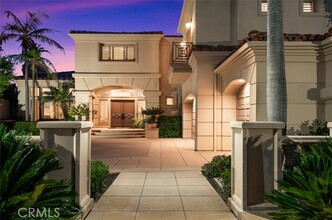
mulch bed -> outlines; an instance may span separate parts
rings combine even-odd
[[[93,196],[95,202],[97,202],[101,197],[114,181],[117,177],[120,174],[118,173],[109,173],[104,180],[104,185],[103,190],[100,194],[96,195],[92,195],[92,198]]]

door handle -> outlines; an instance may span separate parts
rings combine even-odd
[[[125,114],[123,113],[121,113],[121,119],[124,120],[125,118]]]

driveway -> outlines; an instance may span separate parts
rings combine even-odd
[[[230,152],[196,151],[194,149],[194,140],[188,139],[106,139],[92,136],[92,160],[100,160],[109,165],[110,172],[133,171],[149,171],[180,170],[200,170],[201,166],[206,163],[211,161],[214,156],[220,154],[230,154]]]

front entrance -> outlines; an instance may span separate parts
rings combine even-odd
[[[113,128],[117,128],[117,127],[121,128],[126,127],[131,127],[132,123],[132,119],[134,118],[135,114],[135,101],[133,100],[112,100],[111,103],[111,127]]]

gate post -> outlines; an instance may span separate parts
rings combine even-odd
[[[92,122],[88,121],[45,121],[43,122],[38,122],[36,127],[40,129],[41,146],[45,148],[53,148],[56,150],[57,156],[63,168],[63,169],[50,172],[47,176],[47,178],[62,179],[69,179],[74,186],[77,193],[77,201],[83,209],[83,213],[81,214],[82,220],[92,208],[93,204],[93,200],[90,196],[91,192],[91,134]]]
[[[275,180],[281,177],[281,166],[282,128],[284,128],[284,123],[280,122],[231,122],[233,144],[232,145],[232,185],[231,198],[229,199],[230,205],[232,210],[238,218],[241,216],[243,211],[253,211],[261,210],[272,205],[265,203],[263,196],[264,193],[270,193],[273,189],[277,189],[278,185]]]

